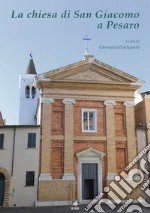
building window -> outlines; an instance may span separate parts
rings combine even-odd
[[[4,143],[4,134],[0,134],[0,149],[3,149]]]
[[[82,109],[82,132],[96,132],[97,130],[97,124],[96,126],[97,122],[97,117],[96,113],[97,114],[95,109]]]
[[[35,148],[36,146],[36,133],[28,133],[28,140],[27,147],[30,148]]]
[[[31,93],[33,99],[34,97],[35,99],[36,91],[36,90],[34,86],[32,86],[32,95]]]
[[[26,98],[30,98],[30,86],[26,86],[25,93]]]
[[[35,172],[33,171],[27,171],[26,174],[26,186],[34,186]]]

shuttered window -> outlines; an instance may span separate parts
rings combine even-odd
[[[36,133],[28,133],[28,142],[27,147],[30,148],[36,148]]]
[[[0,149],[3,149],[4,143],[4,134],[0,134]]]
[[[31,93],[33,99],[34,97],[35,99],[36,94],[36,90],[35,87],[32,86],[32,95]]]
[[[34,186],[35,172],[33,171],[27,171],[26,174],[26,186]]]
[[[25,93],[26,98],[30,98],[30,86],[26,86]]]

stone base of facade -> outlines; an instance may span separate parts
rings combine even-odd
[[[67,174],[63,174],[63,175],[62,179],[65,180],[75,180],[75,176],[71,173]]]
[[[116,176],[117,176],[117,173],[108,173],[106,177],[106,179],[109,183],[109,181],[114,181]]]
[[[68,206],[68,202],[71,203],[75,200],[75,180],[69,180],[57,179],[53,179],[49,181],[41,181],[39,182],[38,199],[38,203],[42,205],[42,203],[45,205],[52,203],[52,204],[56,203],[57,204],[62,203],[63,206],[65,202]]]
[[[39,181],[45,181],[52,180],[52,178],[51,174],[43,173],[45,174],[40,174]]]
[[[39,200],[36,204],[37,207],[52,206],[61,206],[68,205],[72,205],[72,201],[68,200],[64,200],[66,201],[47,201],[39,202]]]

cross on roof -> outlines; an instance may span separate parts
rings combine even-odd
[[[88,35],[85,35],[87,36],[82,39],[87,42],[86,43],[85,55],[88,55],[89,51],[88,44],[89,41],[91,41],[91,38],[88,37]]]
[[[33,57],[32,52],[31,50],[29,55],[32,60]]]

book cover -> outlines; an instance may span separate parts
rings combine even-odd
[[[150,65],[149,54],[150,43],[149,12],[150,4],[148,0],[82,0],[78,1],[60,0],[29,0],[23,1],[15,0],[11,1],[1,0],[0,5],[0,72],[1,76],[0,91],[0,196],[0,206],[39,206],[67,205],[67,211],[79,210],[79,204],[87,204],[83,210],[90,211],[105,212],[101,205],[101,201],[105,203],[107,198],[109,210],[117,210],[118,212],[139,210],[150,205],[146,200],[150,192],[147,187],[150,183],[147,165],[149,161],[149,142],[150,134],[146,132],[149,125],[149,113],[144,118],[143,114],[147,109],[143,107],[135,108],[134,96],[141,99],[140,92],[146,92],[146,96],[150,94],[149,87],[149,69]],[[139,170],[133,167],[139,162]],[[4,125],[3,118],[5,119],[8,126]],[[138,201],[138,205],[133,204]]]
[[[117,0],[99,0],[87,1],[83,0],[79,1],[60,0],[30,1],[7,1],[1,0],[0,15],[1,36],[0,45],[0,61],[1,85],[0,83],[1,110],[5,119],[8,124],[18,123],[19,98],[18,77],[20,73],[25,73],[31,53],[36,67],[38,74],[76,62],[83,59],[86,49],[97,59],[109,65],[117,68],[141,79],[145,81],[141,91],[148,91],[150,81],[148,76],[149,70],[149,48],[150,44],[149,39],[150,31],[148,25],[150,4],[148,0],[131,0],[133,1],[125,0],[121,1]]]

